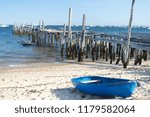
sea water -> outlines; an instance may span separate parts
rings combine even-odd
[[[9,66],[11,67],[19,65],[24,65],[32,63],[46,63],[63,62],[63,60],[60,55],[60,48],[58,47],[52,47],[54,46],[48,47],[29,46],[23,46],[17,42],[29,39],[28,38],[27,36],[16,36],[12,34],[12,26],[7,26],[9,27],[0,27],[0,66]],[[96,32],[112,34],[127,33],[127,29],[128,30],[126,26],[121,26],[117,27],[113,26],[87,26],[86,29],[90,31],[94,31]],[[147,27],[135,27],[131,30],[134,32],[139,33],[150,34],[150,29]],[[63,26],[51,25],[50,26],[46,26],[46,28],[56,29],[60,30],[63,29]],[[81,31],[82,27],[80,26],[74,26],[76,25],[72,26],[72,30],[79,31]]]
[[[10,27],[0,27],[0,66],[10,66],[12,67],[18,65],[23,65],[33,63],[41,62],[50,63],[63,61],[62,60],[60,56],[60,52],[59,48],[51,47],[46,47],[28,46],[23,46],[17,42],[30,39],[26,36],[16,36],[12,34],[12,26],[8,26]]]

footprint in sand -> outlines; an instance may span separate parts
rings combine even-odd
[[[0,95],[0,98],[6,98],[2,95]]]
[[[44,100],[45,98],[46,97],[42,97],[41,100]]]

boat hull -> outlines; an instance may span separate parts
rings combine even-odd
[[[118,97],[122,97],[127,98],[125,97],[130,97],[131,95],[134,91],[137,86],[137,83],[135,81],[123,79],[111,78],[102,77],[98,76],[88,76],[84,77],[74,78],[72,80],[73,85],[77,88],[76,89],[82,92],[87,94],[99,96],[104,97],[112,97],[116,96]],[[94,82],[89,82],[91,81],[96,81]]]
[[[29,41],[19,41],[18,43],[24,46],[35,46],[35,44]]]

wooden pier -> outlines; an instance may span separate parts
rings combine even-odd
[[[86,17],[84,13],[83,17],[82,26],[82,30],[80,31],[72,31],[71,26],[72,14],[72,10],[70,7],[69,12],[68,28],[66,31],[66,26],[64,23],[64,28],[63,30],[59,30],[45,29],[44,22],[43,20],[41,26],[41,21],[38,26],[26,25],[25,26],[19,25],[14,25],[13,29],[13,33],[17,35],[28,35],[31,42],[35,44],[37,46],[49,46],[60,47],[61,52],[59,56],[65,57],[68,59],[73,59],[77,58],[77,61],[80,62],[84,61],[84,59],[91,59],[91,61],[96,61],[104,59],[106,61],[110,61],[111,65],[114,61],[117,65],[121,60],[125,69],[128,65],[123,63],[127,63],[128,55],[130,60],[134,58],[134,63],[135,65],[140,64],[142,64],[142,60],[147,61],[145,60],[150,60],[150,35],[132,33],[131,37],[126,36],[129,34],[123,34],[117,35],[100,33],[92,32],[86,30]],[[128,40],[129,37],[130,39],[130,44],[128,45],[129,53],[127,52],[127,48],[126,44]]]

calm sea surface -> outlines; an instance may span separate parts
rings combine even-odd
[[[59,62],[63,62],[63,61],[60,55],[60,49],[55,47],[46,47],[28,46],[23,46],[16,42],[24,40],[28,40],[28,37],[23,36],[23,37],[16,36],[12,34],[12,26],[8,26],[10,27],[0,27],[0,66],[11,66],[27,64],[40,62],[49,63]],[[127,31],[127,27],[116,27],[106,26],[102,27],[98,26],[86,26],[87,30],[112,34],[122,33],[126,33]],[[136,27],[138,28],[133,28],[133,30],[131,31],[138,33],[143,33],[150,34],[150,29],[147,27]],[[47,26],[47,28],[58,29],[63,29],[63,26]],[[81,26],[73,26],[72,29],[75,30],[79,31],[81,30]]]

